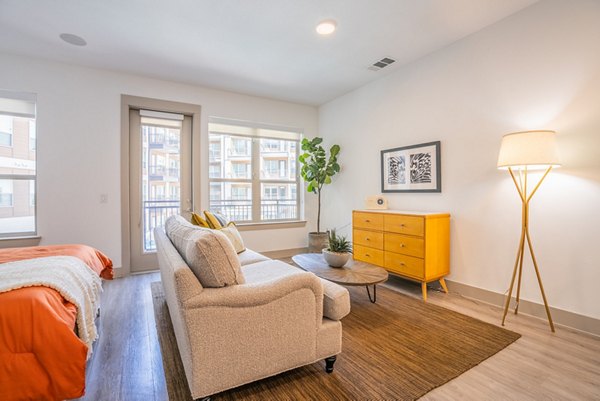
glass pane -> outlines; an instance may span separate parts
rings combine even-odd
[[[261,179],[295,180],[296,168],[296,154],[297,142],[293,141],[266,139],[260,139],[260,173]]]
[[[261,220],[284,220],[298,219],[297,210],[296,184],[274,183],[263,183],[261,186]]]
[[[210,183],[210,210],[224,215],[230,220],[235,222],[248,221],[252,221],[252,184],[240,182],[220,182],[220,183]]]
[[[9,115],[0,115],[0,174],[23,175],[35,175],[36,171],[36,156],[35,147],[31,149],[31,135],[33,134],[35,143],[35,119],[31,118],[18,117]]]
[[[0,179],[0,235],[30,233],[35,233],[36,229],[35,224],[35,181],[32,179],[19,180],[5,179]]]
[[[251,152],[252,154],[252,142],[250,138],[222,135],[211,134],[209,137],[209,178],[246,179],[251,179],[252,173]]]
[[[153,231],[155,227],[164,225],[166,218],[180,213],[180,186],[181,178],[180,163],[181,141],[181,121],[142,118],[141,132],[142,136],[142,186],[143,234],[142,238],[144,252],[151,252],[156,250]]]

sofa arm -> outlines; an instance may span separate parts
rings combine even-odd
[[[183,302],[184,308],[222,307],[249,307],[263,305],[283,297],[295,291],[303,289],[309,289],[314,295],[318,309],[322,310],[323,288],[318,278],[311,273],[298,271],[300,272],[271,280],[255,283],[250,283],[220,288],[204,288],[203,291]],[[318,315],[322,315],[321,311]]]
[[[350,297],[347,289],[339,285],[324,279],[321,279],[324,294],[323,301],[323,315],[329,319],[338,321],[350,313]]]

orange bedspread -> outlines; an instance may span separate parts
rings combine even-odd
[[[68,399],[83,396],[85,389],[85,372],[87,352],[87,346],[79,339],[74,331],[76,319],[76,307],[65,299],[55,290],[45,287],[27,287],[0,294],[0,400],[7,401],[28,400],[51,401]],[[53,246],[0,249],[0,263],[40,257],[65,255],[78,257],[104,278],[113,278],[112,261],[99,251],[91,247],[83,245],[59,245]]]
[[[98,250],[86,245],[52,245],[48,246],[43,246],[15,248],[0,249],[0,263],[51,256],[73,256],[79,258],[103,278],[108,279],[113,279],[113,269],[112,262],[108,257]]]

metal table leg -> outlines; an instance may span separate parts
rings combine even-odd
[[[373,287],[373,297],[372,299],[371,294],[369,290],[369,286],[367,285],[366,287],[369,299],[371,303],[376,303],[376,284],[374,284]]]

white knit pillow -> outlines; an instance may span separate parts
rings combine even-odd
[[[230,241],[236,252],[238,254],[246,250],[244,245],[243,240],[236,226],[232,221],[227,226],[217,230],[224,234],[228,239]]]
[[[240,263],[235,250],[228,238],[217,230],[204,229],[192,225],[180,216],[173,216],[168,218],[165,224],[165,228],[167,235],[182,257],[203,286],[214,288],[245,283],[241,270]]]

